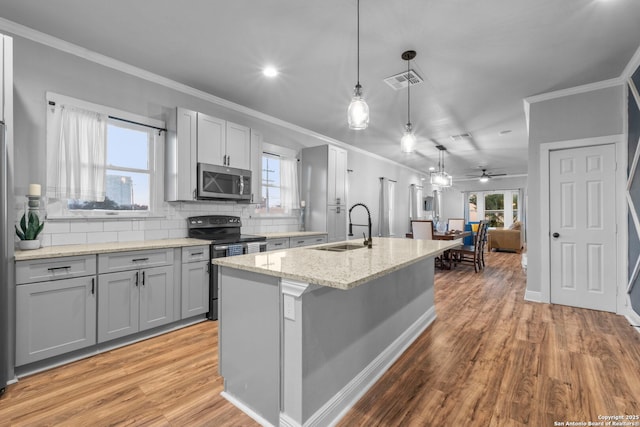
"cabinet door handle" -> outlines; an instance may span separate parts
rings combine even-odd
[[[194,189],[193,192],[193,200],[196,200],[197,196],[196,194],[197,190],[198,189]]]
[[[135,277],[135,284],[137,288],[138,286],[139,276],[139,272],[136,272]]]
[[[230,155],[228,155],[227,158],[227,165],[230,166]]]
[[[92,283],[91,293],[92,295],[95,294],[95,278],[93,278],[91,279]]]
[[[150,259],[147,257],[143,258],[137,258],[132,260],[132,262],[148,261]]]
[[[225,165],[226,167],[227,163],[227,156],[226,153],[223,157],[223,165]]]
[[[54,267],[48,268],[48,271],[53,271],[61,269],[69,269],[72,267],[70,266],[62,266],[60,267]]]
[[[145,273],[143,270],[142,275],[142,284],[144,287],[145,283]]]
[[[206,268],[206,272],[209,273],[210,273],[210,264],[207,264]]]

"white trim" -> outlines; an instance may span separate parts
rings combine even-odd
[[[404,352],[436,319],[436,307],[432,306],[405,331],[384,350],[355,377],[310,417],[302,426],[285,413],[280,413],[280,426],[299,427],[335,426],[357,402],[380,378]]]
[[[615,199],[617,232],[616,247],[617,252],[616,261],[616,289],[618,296],[616,303],[616,311],[619,315],[623,307],[621,300],[623,293],[627,288],[626,273],[627,240],[621,237],[627,235],[627,208],[626,197],[621,190],[626,183],[626,163],[627,141],[623,134],[616,134],[607,136],[573,140],[559,141],[540,144],[540,202],[539,211],[541,227],[540,232],[541,236],[540,251],[541,259],[540,302],[550,303],[550,256],[549,191],[549,159],[551,151],[563,149],[584,147],[608,144],[614,144],[616,165],[615,178]],[[547,193],[547,197],[542,196]]]
[[[276,427],[269,422],[264,418],[241,401],[225,391],[223,391],[219,394],[224,398],[242,411],[262,426],[267,427]]]
[[[633,74],[638,67],[640,67],[640,47],[638,47],[634,54],[629,61],[627,65],[623,71],[621,75],[624,79],[630,79]]]
[[[535,103],[564,97],[593,91],[621,85],[625,84],[625,80],[621,77],[610,79],[597,82],[555,91],[532,96],[525,98],[524,100],[528,105]],[[528,117],[527,108],[524,109]]]
[[[636,331],[636,332],[640,333],[640,320],[640,315],[634,311],[633,310],[629,304],[627,312],[623,315],[627,320],[630,326],[632,326]]]
[[[308,283],[302,282],[282,278],[280,282],[281,286],[281,293],[284,295],[289,295],[295,298],[300,298],[303,294],[314,290],[321,287],[321,286]]]
[[[526,290],[524,298],[525,301],[534,302],[542,302],[542,297],[541,292]]]
[[[229,109],[299,133],[319,140],[324,142],[360,153],[366,154],[376,159],[400,166],[406,169],[425,176],[428,172],[415,169],[394,161],[390,159],[299,126],[224,99],[140,68],[90,50],[74,44],[0,17],[0,29],[21,37],[101,65],[195,97]],[[305,146],[317,145],[302,140],[298,142]]]

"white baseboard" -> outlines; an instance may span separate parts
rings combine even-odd
[[[634,327],[635,330],[640,333],[640,315],[634,311],[631,307],[628,307],[627,313],[624,316],[632,327]]]
[[[260,415],[254,411],[240,400],[235,398],[234,396],[224,391],[220,393],[220,395],[242,411],[262,426],[267,427],[275,427]]]
[[[524,298],[526,301],[535,302],[542,302],[542,299],[541,292],[537,291],[534,291],[526,290]]]
[[[310,427],[335,426],[340,420],[379,379],[404,352],[433,322],[436,318],[435,307],[432,307],[417,320],[401,335],[395,340],[341,390],[337,393],[318,410],[302,426],[285,413],[280,413],[280,426],[293,427]]]

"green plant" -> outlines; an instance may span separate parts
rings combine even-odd
[[[37,213],[33,212],[28,212],[28,222],[27,219],[27,214],[25,213],[22,217],[20,221],[20,230],[17,225],[15,227],[16,231],[16,235],[22,240],[35,240],[44,227],[44,221],[41,223]]]

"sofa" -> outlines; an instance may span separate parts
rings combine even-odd
[[[499,250],[514,251],[520,253],[524,245],[524,236],[522,232],[522,224],[520,221],[516,221],[508,228],[504,228],[488,229],[488,250],[490,251],[493,249]]]

